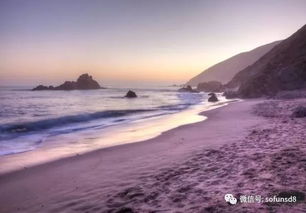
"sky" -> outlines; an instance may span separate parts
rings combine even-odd
[[[21,85],[58,84],[66,80],[75,80],[81,73],[89,73],[103,85],[142,84],[165,84],[184,83],[207,68],[221,61],[241,52],[250,50],[264,44],[287,38],[306,23],[306,0],[237,0],[231,1],[223,0],[66,0],[0,0],[0,85]]]

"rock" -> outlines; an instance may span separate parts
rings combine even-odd
[[[210,93],[209,95],[211,96],[208,98],[208,102],[218,102],[219,101],[215,93]]]
[[[299,106],[295,108],[292,114],[293,117],[299,118],[306,117],[306,107],[302,106]]]
[[[91,76],[87,74],[83,74],[77,79],[76,86],[79,89],[99,89],[101,88],[97,81],[93,80],[92,76]]]
[[[129,90],[126,95],[125,97],[128,98],[136,98],[137,96],[135,92],[131,90]]]
[[[185,92],[198,93],[198,91],[193,89],[192,88],[190,85],[186,85],[188,86],[179,89],[178,91],[181,92]]]
[[[227,90],[229,91],[225,91],[223,94],[223,97],[224,95],[227,99],[238,98],[239,96],[237,91]]]
[[[70,81],[66,81],[61,85],[59,86],[54,88],[54,90],[73,90],[77,89],[77,85],[76,82]]]
[[[41,90],[48,90],[49,88],[49,87],[42,85],[40,85],[32,89],[32,91]]]
[[[197,89],[198,91],[211,92],[221,92],[223,91],[223,87],[222,83],[221,83],[217,81],[211,81],[207,82],[203,82],[198,84]]]
[[[82,74],[77,80],[76,82],[74,81],[66,81],[62,84],[61,85],[56,87],[50,86],[49,87],[42,85],[40,85],[31,90],[34,90],[32,91],[41,90],[83,90],[96,89],[100,89],[104,88],[100,86],[97,81],[94,80],[91,75],[86,74]]]

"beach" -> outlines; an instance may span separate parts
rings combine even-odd
[[[306,213],[306,1],[195,1],[117,1],[107,0],[79,1],[71,0],[57,1],[47,0],[43,1],[33,0],[24,1],[0,0],[0,7],[0,192],[0,213]]]
[[[158,212],[256,212],[260,210],[264,212],[304,212],[306,208],[304,194],[306,190],[306,167],[305,163],[306,149],[305,118],[291,118],[291,111],[297,105],[306,103],[305,99],[275,101],[260,99],[253,99],[228,104],[227,106],[203,112],[207,119],[196,123],[184,125],[165,132],[154,138],[138,143],[133,143],[111,147],[87,153],[24,169],[0,176],[0,212]],[[224,197],[226,193],[232,193],[239,201],[239,196],[246,195],[259,195],[263,197],[282,195],[287,193],[297,195],[298,199],[297,203],[238,203],[232,206],[225,202]]]

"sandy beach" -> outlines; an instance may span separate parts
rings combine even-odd
[[[306,99],[300,99],[285,101],[255,99],[239,102],[231,103],[227,106],[202,113],[209,118],[204,121],[179,127],[166,132],[155,138],[143,142],[123,145],[107,148],[41,165],[0,176],[0,212],[8,213],[13,212],[259,212],[305,212],[306,170],[305,158],[306,154],[306,126],[305,118],[292,118],[291,114],[294,107],[299,104],[306,104]],[[297,203],[282,204],[272,203],[239,203],[235,205],[230,205],[224,201],[224,196],[227,192],[232,194],[239,200],[240,195],[259,195],[263,197],[293,193],[298,197]]]
[[[63,0],[59,1],[49,0],[0,0],[0,213],[306,213],[306,0],[260,1],[186,1],[180,0],[162,1]]]

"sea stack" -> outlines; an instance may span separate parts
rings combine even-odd
[[[219,101],[215,93],[210,93],[207,95],[210,95],[209,99],[208,97],[208,102],[218,102]]]
[[[91,76],[87,74],[82,74],[77,80],[76,85],[77,83],[77,88],[80,89],[100,89],[101,87],[98,83],[98,82],[93,79],[92,76]]]
[[[78,81],[66,81],[62,84],[58,86],[57,87],[40,85],[32,89],[33,91],[42,90],[83,90],[98,89],[102,89],[104,88],[100,86],[98,82],[93,79],[90,75],[86,73],[87,74],[83,74],[76,80]]]
[[[126,95],[125,97],[128,98],[136,98],[137,96],[135,92],[131,90],[129,90]]]

